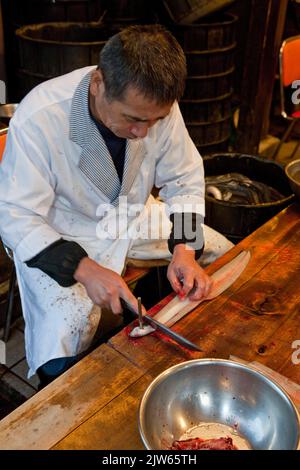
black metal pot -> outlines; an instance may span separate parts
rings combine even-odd
[[[219,153],[204,157],[204,168],[206,176],[220,175],[232,172],[240,173],[248,177],[253,180],[267,184],[277,190],[283,195],[282,199],[274,202],[255,204],[236,204],[229,202],[217,200],[210,196],[206,195],[205,199],[206,205],[206,212],[205,223],[213,228],[223,234],[232,241],[236,243],[251,233],[264,223],[293,202],[294,196],[289,185],[289,182],[283,167],[279,164],[254,155],[247,155],[235,153]]]

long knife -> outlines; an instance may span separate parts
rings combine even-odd
[[[187,348],[193,350],[197,351],[202,352],[202,351],[199,347],[182,336],[156,320],[149,316],[144,314],[143,319],[144,320],[152,326],[155,327],[174,340],[178,343]]]
[[[165,334],[181,345],[189,349],[197,351],[202,352],[202,349],[201,349],[195,344],[191,342],[179,334],[175,332],[169,328],[151,317],[147,315],[143,315],[143,320],[144,320],[149,324],[155,328],[158,329]],[[121,303],[131,310],[138,318],[138,313],[123,299],[121,299]]]

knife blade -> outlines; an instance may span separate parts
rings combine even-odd
[[[143,320],[142,307],[141,297],[138,297],[138,312],[139,324],[139,328],[142,329],[144,328],[143,324]]]
[[[199,351],[200,352],[204,352],[198,346],[182,336],[156,320],[151,317],[147,315],[143,315],[143,321],[144,321],[162,332],[168,336],[181,345],[191,350]],[[121,304],[130,310],[138,317],[139,317],[138,313],[132,308],[132,306],[123,299],[121,299]]]
[[[143,318],[146,322],[155,327],[174,340],[178,343],[187,348],[193,350],[201,352],[203,351],[198,346],[172,330],[166,326],[155,320],[147,315],[144,315]]]

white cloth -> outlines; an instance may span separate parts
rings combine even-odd
[[[206,267],[232,248],[234,244],[221,234],[203,223],[203,230],[205,245],[204,251],[199,260],[198,261],[201,266]],[[171,260],[171,255],[168,250],[167,240],[140,240],[132,246],[128,253],[128,258],[143,260],[154,259],[164,259]]]
[[[90,74],[94,67],[87,67],[43,83],[31,91],[20,104],[10,124],[6,147],[0,169],[0,229],[2,239],[14,252],[23,310],[26,324],[25,332],[26,350],[31,375],[44,363],[53,358],[76,355],[87,347],[92,338],[100,316],[100,310],[93,307],[82,286],[78,284],[69,288],[63,288],[37,269],[27,267],[24,262],[30,259],[54,242],[61,238],[78,242],[88,253],[102,265],[121,273],[125,259],[132,244],[131,239],[104,240],[97,237],[109,219],[112,209],[106,212],[98,205],[112,203],[118,211],[120,196],[126,196],[129,206],[139,203],[145,204],[154,185],[160,188],[160,197],[167,205],[171,212],[189,211],[204,214],[204,181],[202,160],[189,136],[180,113],[178,103],[174,104],[168,116],[153,126],[144,139],[127,141],[123,181],[121,187],[111,157],[103,140],[89,113],[88,100]],[[138,220],[133,214],[127,223],[132,227]]]
[[[139,229],[140,239],[133,242],[131,247],[128,252],[128,258],[143,260],[154,259],[166,259],[170,260],[172,256],[169,251],[167,242],[171,229],[171,224],[167,214],[166,205],[160,201],[150,196],[143,217],[140,222],[141,227]],[[210,264],[232,248],[234,244],[221,234],[210,227],[203,224],[204,251],[198,262],[203,268]],[[159,236],[155,239],[149,237],[149,230],[155,223],[153,224],[152,216],[153,214],[158,218],[160,227]],[[155,211],[151,212],[152,207],[155,207]],[[157,212],[160,215],[157,217]]]

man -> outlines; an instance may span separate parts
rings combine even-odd
[[[202,161],[186,130],[177,102],[183,93],[186,71],[185,57],[174,37],[160,26],[132,26],[112,37],[101,52],[99,66],[83,68],[41,84],[29,93],[19,106],[11,123],[1,170],[0,209],[1,237],[14,253],[25,322],[26,353],[31,375],[36,371],[43,380],[50,381],[75,362],[90,344],[98,325],[102,308],[110,308],[115,315],[122,311],[121,299],[137,310],[137,302],[120,275],[127,256],[164,257],[173,252],[167,276],[175,291],[194,300],[199,299],[210,291],[211,281],[196,261],[203,251],[202,223],[204,214],[204,186]],[[169,221],[164,210],[167,206],[173,226],[171,234],[164,239],[157,237],[154,251],[152,240],[135,240],[133,233],[146,223],[151,203],[149,196],[154,185],[160,189],[160,198],[167,204],[158,204],[165,227]],[[187,238],[178,228],[183,223],[188,225],[195,236]],[[122,228],[111,235],[111,221],[117,218]],[[231,247],[220,235],[222,246],[217,255]],[[137,204],[146,205],[139,215],[132,209]],[[124,198],[129,209],[123,210]]]

